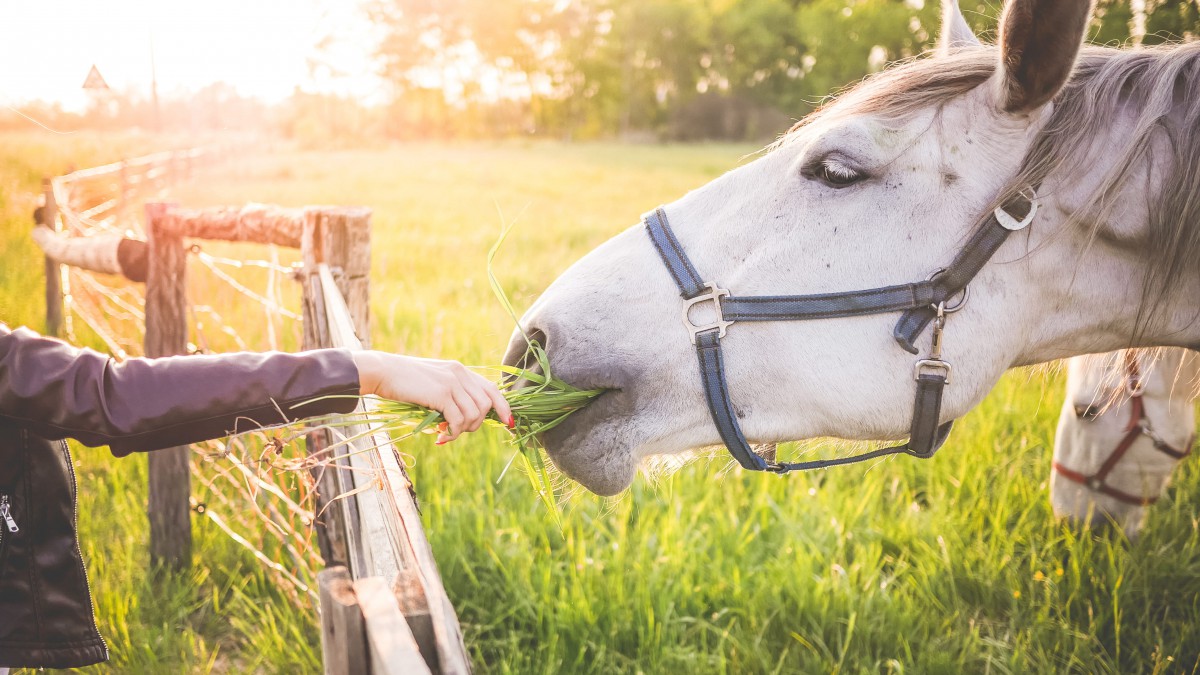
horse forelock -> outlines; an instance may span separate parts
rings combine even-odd
[[[1124,191],[1135,181],[1144,181],[1149,209],[1144,238],[1138,244],[1149,259],[1131,342],[1137,342],[1180,288],[1180,280],[1200,274],[1200,40],[1188,43],[1126,49],[1084,47],[1067,84],[1055,98],[1047,120],[1029,147],[1016,176],[988,209],[1012,199],[1024,186],[1039,185],[1051,177],[1061,184],[1070,184],[1082,173],[1100,165],[1109,167],[1095,189],[1081,202],[1086,205],[1070,217],[1069,226],[1091,228],[1091,237],[1114,215]],[[801,128],[863,114],[901,122],[917,114],[941,108],[985,83],[994,74],[998,58],[995,47],[973,47],[930,58],[920,57],[901,62],[833,96],[784,134],[771,148],[786,144]],[[1152,186],[1147,179],[1152,152],[1161,150],[1170,156],[1152,158],[1163,167],[1161,181]],[[1116,138],[1111,131],[1122,123],[1133,132]],[[1131,125],[1122,116],[1133,118]]]

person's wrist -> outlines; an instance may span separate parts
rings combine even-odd
[[[371,351],[355,351],[352,356],[359,374],[360,394],[364,396],[376,394],[378,390],[380,380],[379,376],[380,366],[378,355]]]

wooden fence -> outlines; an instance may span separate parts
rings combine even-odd
[[[94,222],[128,222],[133,211],[145,201],[173,184],[189,178],[199,169],[218,160],[220,155],[216,150],[198,149],[163,152],[72,172],[65,175],[43,180],[43,206],[39,210],[38,221],[46,230],[35,230],[35,238],[45,251],[51,241],[68,242],[65,238],[44,237],[48,233],[94,234]],[[60,262],[48,254],[45,261],[46,295],[46,334],[61,335],[64,317],[63,312],[64,271]],[[61,262],[109,273],[119,272],[116,238],[110,236],[108,246],[77,246],[68,251],[50,251],[66,257]],[[69,208],[70,201],[65,194],[70,185],[85,184],[95,193],[94,204],[79,212]],[[92,260],[78,260],[75,256],[92,256]],[[105,257],[96,260],[97,251]]]
[[[336,448],[336,459],[316,468],[319,547],[328,569],[318,574],[325,673],[470,673],[470,667],[456,613],[447,596],[421,522],[411,481],[388,435],[363,428],[345,430],[353,445]],[[300,248],[303,265],[295,277],[303,286],[303,348],[362,349],[369,338],[370,210],[356,207],[313,207],[294,209],[256,205],[237,208],[186,209],[166,203],[145,203],[145,241],[110,234],[84,239],[87,230],[72,224],[73,238],[63,234],[64,209],[56,209],[55,180],[50,180],[37,241],[47,255],[47,324],[52,333],[62,322],[62,298],[54,283],[64,263],[103,273],[121,273],[135,279],[125,263],[138,256],[121,255],[121,245],[145,249],[145,352],[148,357],[185,354],[188,336],[187,249],[189,239],[265,243]],[[150,452],[150,494],[151,554],[155,560],[181,567],[191,559],[189,447]],[[73,173],[70,177],[110,175],[116,166],[121,186],[133,182],[131,165],[141,185],[172,178],[181,159],[148,158]],[[330,428],[311,432],[306,439],[310,456],[339,442]],[[123,186],[109,209],[127,209],[128,192]]]

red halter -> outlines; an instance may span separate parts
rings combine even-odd
[[[1092,491],[1104,494],[1124,503],[1137,506],[1151,505],[1158,500],[1158,496],[1148,497],[1131,494],[1110,485],[1106,481],[1110,473],[1140,436],[1145,435],[1151,440],[1155,449],[1177,460],[1182,460],[1190,454],[1191,439],[1186,450],[1175,449],[1154,431],[1146,414],[1142,395],[1144,389],[1136,359],[1131,352],[1126,352],[1126,366],[1130,399],[1132,406],[1131,417],[1124,436],[1096,473],[1089,476],[1072,470],[1055,461],[1052,469],[1064,478],[1081,485]]]

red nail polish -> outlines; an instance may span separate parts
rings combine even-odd
[[[436,441],[435,440],[435,445],[440,446],[445,444],[449,442],[448,439],[440,439]]]
[[[515,417],[511,415],[508,421],[508,428],[511,429],[515,429],[516,422],[515,421]]]

